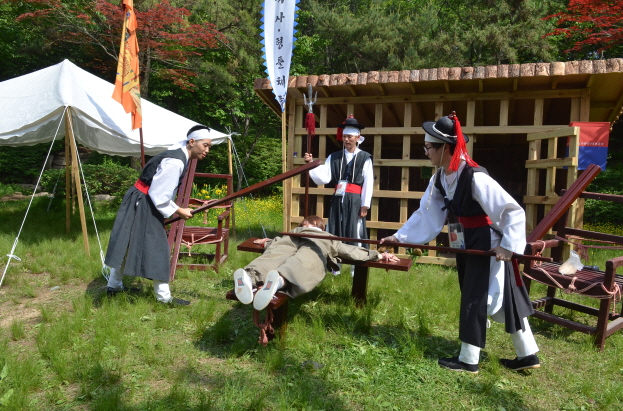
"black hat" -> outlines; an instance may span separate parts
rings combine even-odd
[[[455,130],[455,124],[453,120],[450,116],[444,116],[435,122],[433,121],[428,121],[423,123],[422,126],[427,133],[432,136],[444,142],[451,144],[457,144],[457,138]],[[469,137],[461,132],[464,138],[465,142],[469,142]]]
[[[343,129],[348,126],[354,127],[359,129],[360,130],[365,128],[365,126],[358,123],[358,121],[354,118],[352,114],[342,123],[336,127]]]

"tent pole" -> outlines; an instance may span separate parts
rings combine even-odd
[[[78,167],[78,157],[77,147],[71,127],[69,128],[71,149],[72,162],[71,166],[74,179],[74,184],[76,189],[76,193],[83,236],[83,242],[86,254],[90,257],[90,252],[87,229],[83,198],[82,195],[80,173]],[[71,120],[71,114],[69,110],[67,112],[67,119],[69,123]]]
[[[70,126],[69,122],[70,120],[68,116],[69,108],[67,108],[65,116],[65,180],[66,202],[66,232],[69,233],[70,232],[71,218],[71,182],[70,167],[71,163],[70,150],[71,145],[69,135],[70,137]]]

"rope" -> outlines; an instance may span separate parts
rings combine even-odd
[[[623,249],[623,247],[606,246],[586,245],[568,240],[568,239],[557,236],[555,236],[555,239],[571,244],[574,244],[577,248],[578,253],[582,259],[587,261],[590,260],[587,249],[589,248],[604,249],[614,249],[619,250]],[[612,244],[619,244],[614,242],[590,239],[588,239],[576,236],[571,237],[577,239],[581,241],[591,241]]]
[[[85,178],[81,161],[79,156],[76,151],[76,155],[85,192],[87,201],[92,218],[95,232],[99,247],[100,251],[100,259],[102,264],[102,268],[101,272],[104,278],[108,281],[109,279],[110,271],[106,269],[104,253],[96,223],[92,205],[89,194],[88,190],[88,186]],[[73,126],[72,122],[69,123],[72,133],[74,144],[77,151],[77,144],[73,130]]]
[[[578,294],[583,294],[594,287],[599,286],[607,294],[603,295],[589,296],[598,299],[613,299],[612,309],[612,313],[614,313],[616,303],[621,300],[621,290],[618,284],[614,283],[613,291],[608,290],[605,286],[603,282],[597,283],[598,282],[593,283],[582,289],[578,290],[574,283],[577,279],[577,276],[573,276],[570,283],[566,288],[550,275],[548,271],[539,266],[543,263],[539,261],[532,266],[536,269],[545,274],[552,282],[555,286],[567,294],[577,293]],[[532,277],[525,272],[522,274],[530,279],[544,284],[549,285]],[[537,251],[536,255],[541,257],[541,251]],[[543,243],[543,247],[545,245],[544,241],[540,240],[537,243]]]
[[[25,214],[17,235],[15,239],[10,253],[6,255],[8,258],[7,264],[5,265],[3,273],[0,279],[0,288],[10,265],[11,260],[14,259],[21,261],[21,259],[15,255],[15,250],[18,244],[19,239],[31,206],[35,195],[43,174],[45,170],[45,166],[49,157],[56,138],[66,111],[67,111],[68,107],[65,107],[63,114],[60,118],[54,137],[51,142],[48,152],[37,181],[35,188],[31,197]]]
[[[264,346],[266,346],[268,342],[268,338],[267,333],[274,335],[274,330],[272,324],[274,318],[273,314],[273,310],[270,308],[266,308],[266,314],[264,322],[260,322],[259,315],[261,311],[255,310],[253,312],[253,319],[254,323],[260,330],[260,335],[257,341]]]

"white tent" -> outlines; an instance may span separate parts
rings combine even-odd
[[[139,130],[131,130],[131,114],[126,113],[121,105],[112,98],[114,85],[83,70],[69,61],[65,60],[58,64],[23,76],[0,82],[0,145],[16,146],[37,144],[64,137],[65,107],[71,110],[73,132],[77,143],[105,154],[124,156],[140,156],[140,141]],[[188,130],[197,123],[142,99],[144,148],[146,155],[155,155],[169,148],[177,142],[185,139]],[[225,141],[230,136],[211,129],[214,145]]]

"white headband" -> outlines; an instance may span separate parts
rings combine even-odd
[[[438,138],[427,133],[426,132],[425,137],[424,142],[437,143],[445,144],[448,143]]]
[[[351,126],[345,126],[343,130],[343,134],[350,135],[354,134],[356,135],[360,135],[360,131],[358,128]]]
[[[194,131],[188,135],[186,141],[187,141],[191,140],[189,139],[200,140],[208,138],[212,139],[211,134],[209,129],[199,129]]]

